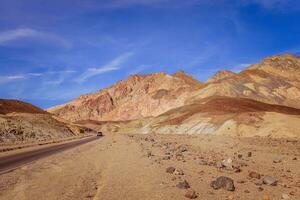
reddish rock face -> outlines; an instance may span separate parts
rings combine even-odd
[[[136,119],[149,116],[155,116],[167,111],[168,110],[183,105],[191,92],[197,90],[201,84],[201,83],[191,77],[184,74],[184,72],[180,71],[172,76],[164,73],[157,73],[146,75],[131,75],[125,80],[119,81],[114,85],[92,94],[83,95],[76,99],[66,104],[48,109],[48,111],[53,113],[65,119],[73,121],[86,120],[115,121]]]
[[[106,121],[120,121],[138,119],[153,116],[157,116],[171,109],[194,103],[209,97],[220,96],[251,99],[270,104],[277,104],[296,108],[300,108],[299,102],[300,98],[300,57],[289,55],[277,55],[266,58],[259,63],[251,65],[243,71],[237,74],[229,71],[221,71],[217,73],[203,85],[183,72],[179,71],[172,75],[161,73],[157,73],[145,75],[131,75],[125,80],[120,81],[110,87],[101,90],[92,94],[83,95],[76,99],[68,103],[48,109],[48,111],[58,116],[71,121],[89,120]]]

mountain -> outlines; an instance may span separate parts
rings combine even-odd
[[[101,90],[95,93],[83,95],[65,104],[50,108],[48,111],[62,118],[72,121],[90,120],[107,121],[117,121],[138,119],[150,116],[156,116],[173,108],[184,105],[185,101],[192,92],[198,90],[202,84],[198,81],[187,75],[184,72],[180,71],[172,75],[170,75],[163,73],[157,73],[145,75],[131,75],[125,80],[120,81],[110,87]]]
[[[257,64],[254,64],[237,74],[220,72],[214,77],[208,81],[202,89],[198,90],[192,94],[190,99],[187,102],[188,104],[201,99],[213,96],[224,96],[233,97],[248,98],[267,103],[283,105],[298,108],[300,108],[300,57],[291,55],[283,54],[285,55],[277,55],[265,58]]]
[[[99,130],[112,131],[155,133],[183,133],[188,134],[197,133],[237,135],[242,136],[254,136],[252,135],[279,137],[283,136],[292,137],[299,137],[300,110],[300,57],[286,54],[267,57],[257,64],[251,65],[239,73],[235,73],[228,71],[220,71],[204,83],[199,82],[181,71],[171,75],[160,73],[145,75],[132,75],[110,87],[91,94],[84,95],[68,103],[47,110],[60,117],[73,121],[77,121],[81,124],[88,124]]]

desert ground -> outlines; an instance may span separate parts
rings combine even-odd
[[[255,199],[260,200],[300,199],[300,141],[289,139],[276,139],[255,137],[249,138],[240,138],[223,136],[201,135],[157,135],[125,134],[107,133],[102,138],[69,150],[41,159],[19,168],[11,172],[0,175],[0,199],[20,200],[51,199],[103,199],[107,200],[122,199],[183,199],[194,198],[204,200],[221,200],[230,199],[251,200]],[[218,177],[222,178],[215,181]]]

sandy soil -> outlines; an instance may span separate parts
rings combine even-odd
[[[162,135],[158,136],[148,135],[128,135],[112,134],[105,136],[101,139],[55,155],[45,158],[6,174],[0,175],[0,199],[31,199],[102,199],[106,200],[123,199],[186,199],[185,194],[187,190],[178,188],[176,185],[183,180],[187,181],[192,189],[197,193],[197,199],[208,200],[239,199],[243,200],[264,199],[280,199],[288,197],[295,200],[300,199],[300,141],[277,139],[244,138],[240,139],[218,136],[206,136]],[[225,176],[233,179],[236,191],[227,191],[223,189],[215,190],[209,184],[219,176]],[[277,186],[270,186],[262,183],[262,178],[267,175],[274,177],[277,182]],[[217,163],[229,158],[233,160],[232,169],[222,168]],[[169,166],[183,170],[184,175],[177,175],[165,172]],[[261,175],[261,179],[249,178],[249,171],[255,171]]]

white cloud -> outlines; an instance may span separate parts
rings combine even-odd
[[[10,30],[0,32],[0,46],[6,46],[24,39],[38,40],[36,39],[53,42],[62,46],[66,48],[70,48],[72,46],[70,42],[61,37],[51,33],[48,33],[29,28],[19,28]]]
[[[9,75],[7,76],[0,76],[0,84],[6,83],[14,81],[18,81],[22,80],[26,78],[24,75]]]
[[[108,72],[118,70],[120,69],[120,67],[119,65],[125,62],[128,58],[132,56],[134,54],[131,52],[123,54],[121,56],[117,57],[114,59],[109,63],[101,67],[97,68],[90,68],[75,80],[76,82],[81,83],[94,76],[102,74]]]

